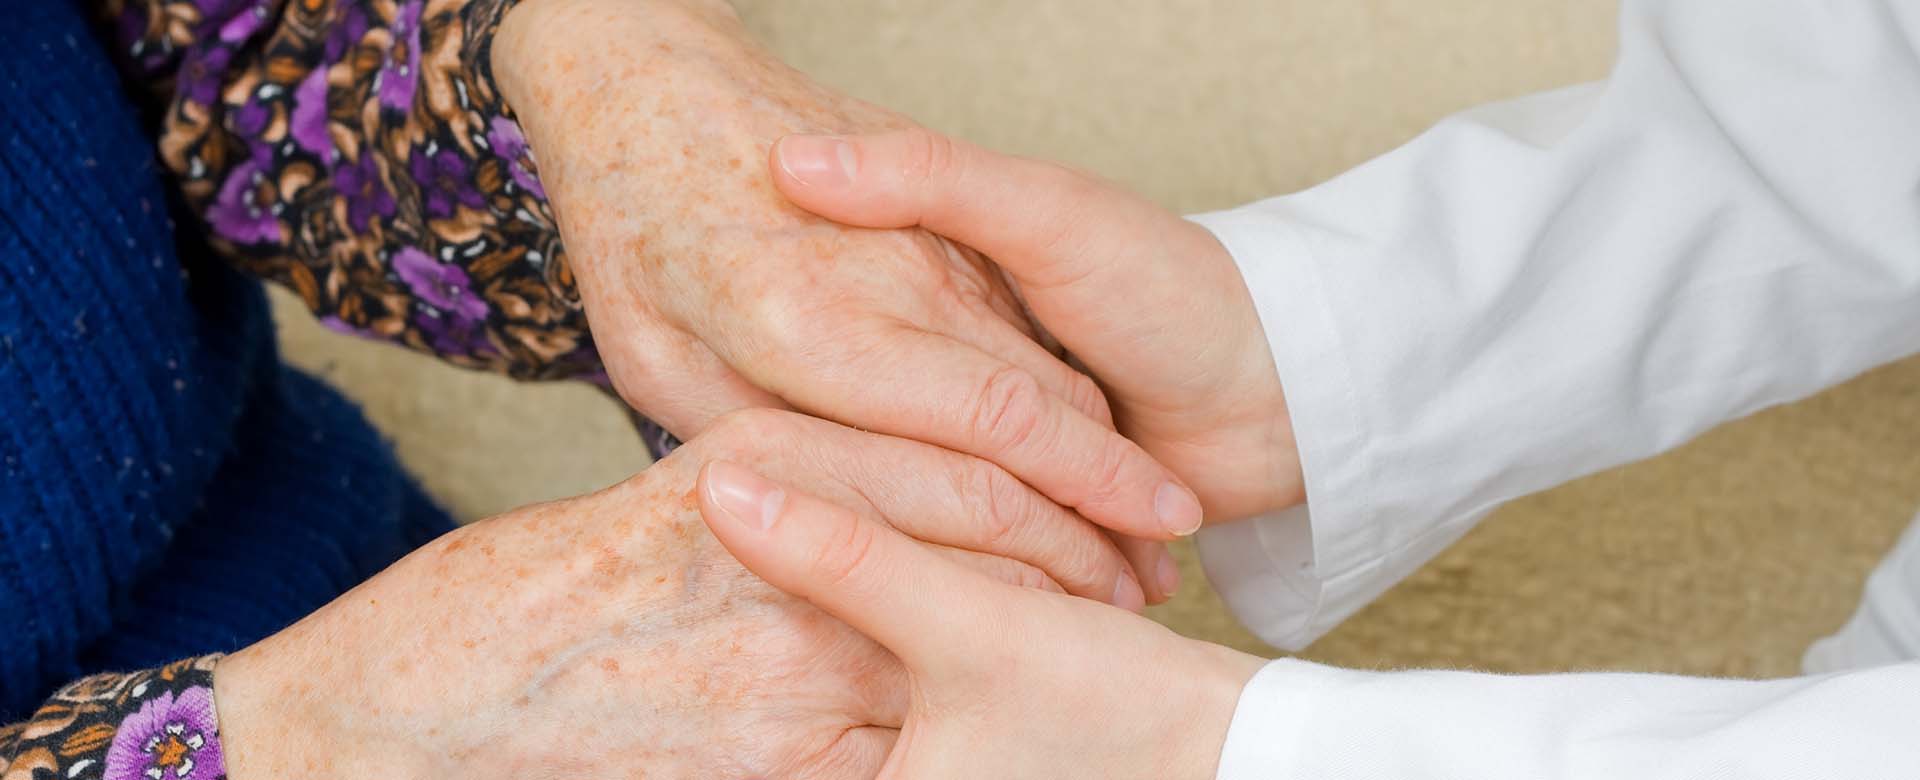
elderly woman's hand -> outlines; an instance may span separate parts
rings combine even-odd
[[[797,210],[775,192],[763,167],[773,140],[794,131],[852,132],[909,126],[907,119],[822,88],[752,44],[725,4],[656,0],[526,0],[507,17],[493,48],[495,71],[537,154],[543,186],[552,200],[598,347],[615,387],[631,405],[682,437],[697,435],[715,416],[739,407],[791,407],[853,426],[926,441],[991,460],[1091,521],[1137,538],[1167,539],[1198,527],[1201,507],[1174,475],[1116,432],[1098,387],[1046,349],[1002,275],[975,253],[921,230],[852,230]],[[1128,553],[1152,583],[1165,568],[1158,545],[1132,545]],[[1171,590],[1150,584],[1150,597]]]
[[[645,473],[601,493],[529,508],[471,525],[434,542],[286,631],[220,662],[215,683],[230,774],[240,780],[283,777],[816,777],[874,773],[907,708],[904,674],[892,656],[834,619],[773,589],[740,567],[702,527],[693,490],[699,466],[715,457],[743,463],[849,505],[868,518],[926,540],[934,554],[1003,581],[1088,592],[1138,607],[1141,598],[1118,555],[1098,532],[989,464],[928,445],[859,432],[788,412],[761,410],[729,416]],[[1043,572],[1013,559],[1064,563]]]

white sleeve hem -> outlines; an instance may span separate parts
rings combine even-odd
[[[1359,567],[1380,554],[1378,538],[1338,538],[1344,529],[1347,536],[1363,536],[1372,523],[1360,515],[1367,504],[1364,417],[1359,413],[1358,393],[1307,246],[1298,234],[1280,235],[1276,219],[1228,210],[1189,218],[1212,232],[1232,256],[1255,303],[1292,414],[1307,496],[1306,506],[1204,529],[1197,540],[1209,578],[1240,621],[1264,640],[1282,649],[1297,650],[1312,642],[1339,621],[1322,615],[1328,576]]]
[[[1312,714],[1324,692],[1338,685],[1339,677],[1352,673],[1303,661],[1280,659],[1263,666],[1244,687],[1231,721],[1216,774],[1217,780],[1241,780],[1286,777],[1285,768],[1298,765],[1302,748],[1298,741],[1310,731]]]

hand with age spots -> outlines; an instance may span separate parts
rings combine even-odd
[[[895,658],[838,621],[770,587],[740,567],[703,527],[693,491],[699,469],[714,458],[752,465],[923,540],[935,555],[1002,580],[1048,590],[1114,588],[1126,563],[1090,527],[988,463],[928,445],[856,431],[788,412],[756,410],[730,415],[644,473],[597,494],[526,508],[460,529],[416,552],[300,623],[221,662],[215,680],[230,777],[240,780],[306,776],[486,779],[559,776],[712,778],[872,776],[892,742],[908,703],[905,675]],[[1018,560],[1056,562],[1044,572]]]
[[[524,0],[505,17],[493,47],[494,71],[536,154],[606,371],[624,400],[680,437],[698,435],[718,414],[747,407],[791,408],[856,427],[925,441],[993,461],[1062,505],[1128,538],[1118,540],[1154,602],[1171,594],[1179,575],[1157,542],[1197,529],[1201,507],[1178,478],[1116,432],[1100,389],[1047,348],[1005,278],[978,254],[924,231],[850,229],[796,209],[774,190],[764,168],[774,139],[792,132],[849,132],[910,126],[905,118],[822,88],[754,46],[725,4],[692,0]]]

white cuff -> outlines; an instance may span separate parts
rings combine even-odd
[[[1396,542],[1370,489],[1375,483],[1367,395],[1354,383],[1347,350],[1319,271],[1320,259],[1309,237],[1274,214],[1286,207],[1283,199],[1237,210],[1199,215],[1189,218],[1212,232],[1234,259],[1254,299],[1286,398],[1305,480],[1306,506],[1201,530],[1196,541],[1210,581],[1239,620],[1263,640],[1284,650],[1300,650],[1335,627],[1465,533],[1485,512],[1473,513]]]
[[[1365,485],[1364,431],[1343,349],[1305,241],[1298,235],[1276,231],[1277,221],[1242,210],[1197,215],[1189,218],[1212,232],[1234,259],[1255,302],[1287,400],[1305,478],[1307,506],[1204,529],[1196,539],[1209,579],[1241,622],[1268,643],[1286,650],[1302,649],[1339,621],[1323,616],[1329,577],[1362,565],[1378,556],[1377,540],[1365,535],[1364,499],[1338,490],[1335,485]]]
[[[1325,693],[1344,684],[1342,678],[1356,673],[1291,659],[1280,659],[1263,666],[1247,683],[1237,704],[1222,750],[1216,776],[1218,780],[1271,780],[1293,776],[1286,769],[1298,765],[1307,748],[1299,743],[1310,730],[1312,715]]]

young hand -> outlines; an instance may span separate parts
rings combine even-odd
[[[903,726],[878,776],[884,780],[958,778],[1148,778],[1163,780],[1212,778],[1240,693],[1263,660],[1219,646],[1184,638],[1143,617],[1092,602],[1004,585],[931,554],[901,533],[813,495],[782,486],[739,464],[713,460],[702,472],[699,489],[701,514],[720,543],[753,572],[852,626],[893,652],[906,667],[911,695]]]
[[[1256,310],[1231,256],[1206,230],[1110,184],[1054,164],[999,155],[921,128],[909,128],[876,134],[848,136],[789,136],[775,146],[771,170],[778,189],[800,207],[845,224],[875,228],[921,227],[985,253],[1012,277],[1034,317],[1092,373],[1106,392],[1118,430],[1180,476],[1199,495],[1209,522],[1235,519],[1300,503],[1304,498],[1301,471],[1279,379]]]

